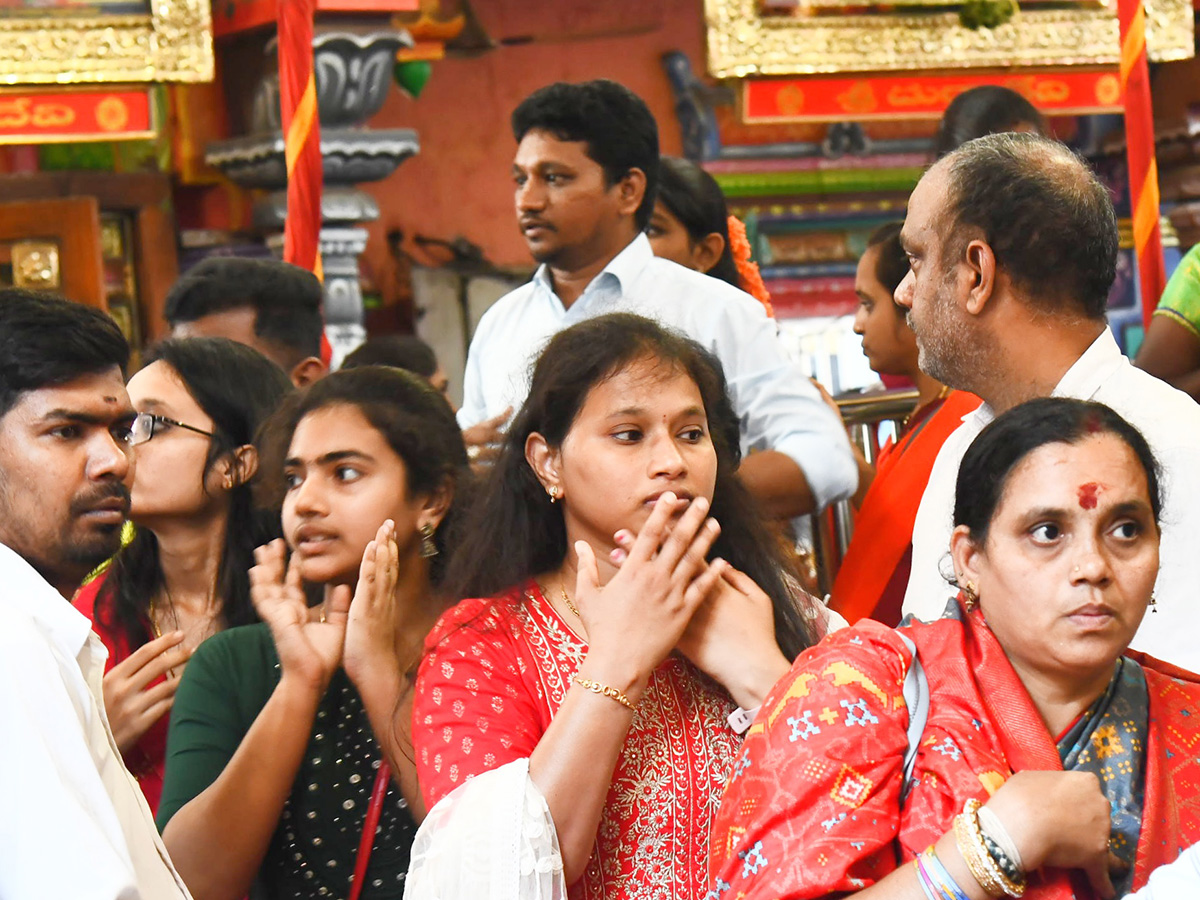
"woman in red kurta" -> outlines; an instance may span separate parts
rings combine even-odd
[[[139,530],[101,575],[80,589],[74,601],[109,650],[104,683],[106,713],[128,768],[137,777],[152,811],[156,810],[162,789],[168,716],[181,670],[194,648],[222,628],[257,621],[249,600],[248,572],[254,547],[278,533],[278,514],[253,510],[250,486],[257,469],[257,455],[252,443],[256,429],[291,387],[285,373],[252,348],[222,338],[190,338],[162,342],[127,387],[138,416],[133,432],[138,464],[132,490],[130,515]]]
[[[901,223],[889,223],[873,231],[856,270],[856,291],[861,301],[855,316],[854,331],[862,336],[862,347],[872,369],[882,375],[903,376],[918,387],[918,405],[906,420],[896,440],[883,447],[873,469],[860,461],[860,491],[853,536],[831,591],[830,606],[852,623],[868,616],[891,626],[898,625],[910,571],[912,535],[917,510],[936,457],[944,441],[981,402],[975,395],[949,389],[920,370],[915,337],[893,295],[910,267],[899,241]]]
[[[699,346],[634,315],[612,315],[589,320],[555,336],[537,363],[528,399],[509,433],[492,482],[451,566],[451,591],[466,599],[444,616],[430,637],[415,691],[414,736],[419,779],[430,813],[416,842],[409,897],[476,896],[482,883],[461,881],[474,866],[491,897],[570,896],[573,900],[656,897],[697,900],[706,892],[706,842],[723,780],[741,739],[734,708],[753,709],[824,620],[814,607],[805,619],[785,582],[780,555],[736,478],[737,428],[717,364]],[[452,838],[455,829],[481,820],[489,807],[517,815],[513,825]],[[484,785],[499,784],[508,770],[520,780],[513,804],[480,795]],[[518,879],[544,870],[560,882],[537,894]],[[520,796],[538,814],[529,829],[521,826]],[[505,841],[521,871],[505,876]],[[527,831],[547,839],[537,851]]]
[[[970,851],[952,825],[977,800],[1000,824],[1016,851],[1029,900],[1107,897],[1144,885],[1150,871],[1200,838],[1200,767],[1194,751],[1194,720],[1200,713],[1200,678],[1138,654],[1123,654],[1151,600],[1158,559],[1158,490],[1152,455],[1139,434],[1105,406],[1066,399],[1042,399],[997,417],[970,447],[960,468],[952,554],[962,592],[941,620],[888,630],[870,620],[839,633],[802,656],[766,699],[732,774],[712,835],[713,898],[817,898],[854,892],[873,897],[919,897],[918,880],[941,865],[963,895],[978,900],[990,896],[966,861]]]

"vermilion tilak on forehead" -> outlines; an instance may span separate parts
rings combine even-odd
[[[1097,497],[1102,487],[1099,483],[1090,482],[1080,486],[1078,489],[1079,504],[1082,509],[1089,510],[1094,509],[1097,505]]]

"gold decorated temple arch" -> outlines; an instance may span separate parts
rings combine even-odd
[[[1117,340],[1132,354],[1164,282],[1164,242],[1168,264],[1178,258],[1177,230],[1160,216],[1154,152],[1156,141],[1145,62],[1177,62],[1194,57],[1195,41],[1193,0],[1114,0],[1110,3],[1058,0],[996,0],[899,0],[883,6],[844,0],[705,0],[707,75],[727,87],[724,101],[692,109],[690,154],[702,160],[746,220],[776,307],[795,316],[841,314],[854,309],[853,266],[873,225],[902,216],[907,195],[930,159],[931,138],[944,109],[961,92],[984,85],[1000,85],[1023,95],[1048,119],[1055,134],[1090,159],[1111,187],[1123,225],[1122,266],[1109,306]],[[1196,241],[1194,202],[1174,194],[1179,226],[1189,244]],[[1186,142],[1192,123],[1172,123]],[[1194,163],[1190,148],[1182,162]]]
[[[282,142],[276,147],[279,128],[277,25],[281,0],[0,0],[0,284],[58,291],[71,299],[109,310],[139,350],[164,334],[163,300],[182,268],[207,255],[266,255],[273,252],[269,234],[283,231]],[[380,107],[387,92],[422,84],[431,61],[442,58],[455,38],[472,39],[471,17],[456,0],[314,0],[311,56],[327,71],[319,95],[320,118],[354,178],[340,182],[345,218],[335,222],[341,243],[359,251],[365,239],[356,226],[379,211],[353,184],[386,175],[417,149],[417,136],[410,130],[373,131],[362,123]],[[327,158],[324,181],[332,181]]]

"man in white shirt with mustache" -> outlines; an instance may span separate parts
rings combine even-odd
[[[128,509],[133,468],[129,436],[135,414],[123,383],[130,348],[114,322],[98,310],[16,289],[0,290],[0,622],[0,798],[0,896],[8,900],[117,900],[178,900],[190,897],[167,856],[137,782],[124,765],[104,712],[102,680],[107,652],[88,621],[68,601],[84,577],[117,550]]]

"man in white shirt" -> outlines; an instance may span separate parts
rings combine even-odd
[[[1200,555],[1195,548],[1200,529],[1200,408],[1187,395],[1132,366],[1120,352],[1103,315],[1115,272],[1118,244],[1117,223],[1106,188],[1064,145],[1028,134],[996,134],[970,142],[930,168],[911,196],[901,239],[913,269],[895,292],[916,333],[922,370],[949,385],[976,393],[985,401],[943,445],[922,498],[914,527],[912,569],[903,610],[925,620],[939,616],[953,592],[948,551],[959,462],[972,440],[996,415],[1034,397],[1059,396],[1091,400],[1109,405],[1143,433],[1162,468],[1161,565],[1153,605],[1135,638],[1133,647],[1190,670],[1200,670],[1200,592]]]
[[[74,900],[176,900],[189,896],[168,858],[139,787],[123,762],[104,713],[102,679],[108,651],[68,600],[87,573],[117,550],[128,509],[133,468],[128,438],[134,415],[123,381],[129,346],[112,320],[95,309],[10,288],[0,291],[0,623],[0,873],[0,896],[8,900],[67,898]]]
[[[618,311],[642,314],[695,339],[720,358],[742,429],[743,451],[759,451],[745,457],[739,472],[771,516],[789,517],[811,512],[854,493],[858,473],[843,427],[797,364],[786,356],[773,322],[755,299],[726,283],[654,256],[644,232],[653,209],[659,157],[657,127],[646,105],[628,89],[608,80],[579,84],[557,83],[531,94],[513,113],[513,130],[519,144],[513,166],[517,220],[531,253],[541,264],[532,281],[502,298],[483,316],[470,346],[459,422],[465,429],[519,407],[527,392],[532,365],[547,340],[557,332],[587,318]]]

